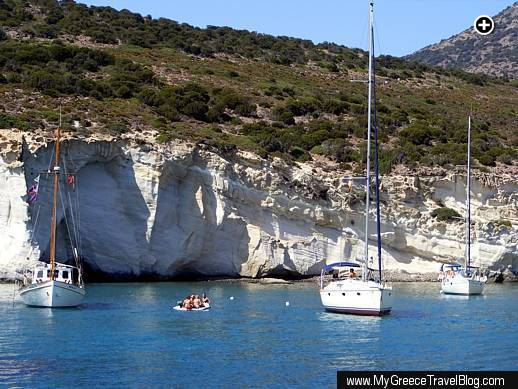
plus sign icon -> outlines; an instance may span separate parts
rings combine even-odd
[[[475,20],[474,24],[474,28],[477,33],[481,35],[488,35],[493,32],[495,26],[492,18],[486,15],[481,15]]]

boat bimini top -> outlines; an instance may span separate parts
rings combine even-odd
[[[336,269],[345,268],[352,268],[350,267],[360,268],[361,266],[360,264],[352,262],[336,262],[338,263],[333,263],[325,266],[323,270],[326,272],[329,271]]]
[[[455,270],[455,271],[459,270],[462,266],[461,264],[444,264],[442,265],[442,269],[443,271],[450,270]]]

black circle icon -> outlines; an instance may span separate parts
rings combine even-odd
[[[492,18],[486,15],[481,15],[475,20],[474,24],[474,28],[477,33],[481,35],[488,35],[493,32],[495,26],[494,22]]]

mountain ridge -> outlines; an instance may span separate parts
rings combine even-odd
[[[475,32],[473,26],[438,43],[427,46],[409,55],[404,58],[432,66],[441,66],[447,68],[459,68],[466,71],[513,79],[518,78],[518,40],[518,1],[511,5],[493,17],[495,24],[494,30],[491,34],[483,36]]]

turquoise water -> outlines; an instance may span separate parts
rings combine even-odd
[[[397,299],[391,316],[381,318],[349,316],[322,312],[316,285],[307,283],[288,285],[265,285],[207,282],[200,283],[89,284],[86,302],[81,308],[56,310],[28,308],[18,301],[12,306],[12,285],[0,285],[0,385],[17,385],[25,387],[106,386],[167,386],[196,387],[288,386],[292,385],[336,387],[336,370],[360,369],[373,370],[407,369],[456,370],[518,370],[518,284],[487,285],[484,296],[467,298],[440,296],[439,285],[427,283],[395,284]],[[214,303],[213,310],[206,312],[178,312],[171,309],[172,303],[188,294],[208,292]]]

